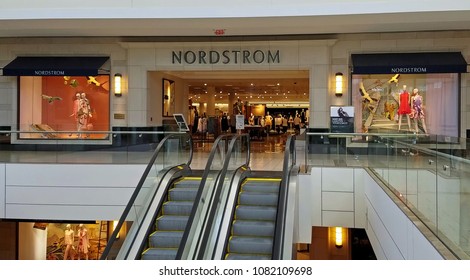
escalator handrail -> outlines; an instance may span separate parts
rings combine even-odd
[[[119,220],[117,225],[108,241],[106,246],[99,260],[106,260],[109,253],[114,243],[117,239],[117,237],[122,226],[131,209],[134,204],[137,197],[143,186],[148,175],[153,167],[155,161],[165,145],[166,141],[172,138],[187,133],[177,132],[173,132],[164,137],[160,142],[156,148],[139,181],[136,187]],[[193,144],[192,137],[189,137],[190,147],[189,157],[186,165],[190,166],[193,156]]]
[[[251,152],[250,149],[250,139],[249,134],[237,134],[231,141],[225,157],[224,164],[219,174],[215,191],[214,199],[215,200],[211,201],[213,207],[210,207],[210,210],[206,217],[205,217],[208,223],[204,228],[210,229],[212,228],[212,224],[215,219],[215,215],[217,210],[216,206],[219,201],[221,191],[224,184],[225,178],[228,168],[233,151],[234,146],[238,139],[242,139],[244,136],[247,140],[247,145],[246,154],[247,152],[246,162],[239,167],[238,169],[244,166],[247,167],[249,166]],[[202,236],[202,239],[200,244],[200,248],[207,248],[208,241],[210,232],[208,232]],[[199,250],[198,256],[195,257],[199,260],[203,259],[204,254],[204,250]]]
[[[273,247],[273,251],[272,260],[281,260],[283,253],[283,242],[285,233],[286,215],[287,201],[289,181],[290,174],[292,169],[296,164],[295,139],[295,135],[289,135],[286,141],[286,148],[284,154],[284,158],[282,176],[280,189],[278,201],[278,208],[276,220],[276,227],[274,236]],[[292,159],[291,165],[289,165],[289,159]]]
[[[201,180],[198,191],[195,198],[195,204],[194,204],[185,229],[178,250],[176,257],[176,261],[177,260],[181,259],[184,249],[188,240],[189,233],[191,228],[193,224],[194,217],[195,217],[199,202],[201,198],[203,191],[203,186],[205,186],[206,180],[211,170],[212,163],[218,148],[221,141],[227,141],[231,139],[237,135],[235,134],[223,134],[218,137],[214,142],[207,160]]]

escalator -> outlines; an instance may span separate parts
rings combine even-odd
[[[172,260],[176,259],[177,253],[196,197],[201,181],[202,177],[186,176],[175,180],[172,184],[167,192],[166,197],[156,219],[153,232],[149,235],[148,242],[148,248],[145,249],[141,257],[142,260]]]
[[[230,230],[230,231],[224,259],[228,260],[272,260],[273,244],[276,222],[280,184],[282,179],[281,175],[271,172],[265,175],[270,177],[254,176],[244,179],[240,187]]]
[[[166,162],[180,156],[180,152],[169,154],[161,158],[161,153],[170,148],[192,146],[191,139],[180,139],[172,144],[170,135],[159,144],[136,189],[117,224],[100,259],[136,260],[215,259],[286,259],[293,234],[286,233],[286,228],[292,229],[294,225],[287,225],[292,216],[292,210],[288,211],[288,200],[294,195],[288,195],[295,180],[288,179],[296,175],[295,164],[295,148],[289,136],[284,159],[284,167],[282,172],[263,172],[251,171],[249,167],[250,157],[249,135],[222,135],[214,142],[204,170],[191,170],[192,147],[188,161],[179,158],[176,164],[166,166]],[[117,238],[124,232],[125,238]],[[164,148],[166,141],[170,146]]]
[[[212,221],[201,245],[203,249],[196,259],[228,260],[269,260],[292,259],[293,255],[292,249],[293,245],[295,210],[295,196],[298,168],[295,162],[295,135],[290,135],[287,140],[282,171],[255,171],[247,167],[236,167],[221,171],[226,173],[224,180],[217,186],[219,190],[213,204],[219,205],[209,213],[208,220]],[[226,159],[231,160],[228,154]]]
[[[185,234],[191,224],[193,209],[196,200],[201,194],[202,189],[210,189],[212,185],[216,184],[225,155],[226,146],[232,135],[222,135],[216,139],[209,155],[205,170],[192,170],[190,166],[192,155],[192,140],[189,134],[180,139],[181,135],[165,137],[157,148],[125,210],[110,238],[103,254],[99,259],[156,260],[173,260],[182,258],[181,253],[182,247],[187,245]],[[125,232],[125,241],[120,241],[118,237],[125,228],[124,224],[128,225],[129,230]],[[182,147],[190,146],[189,156],[181,156]],[[178,164],[165,164],[171,161]],[[117,251],[114,256],[109,253]],[[168,154],[168,149],[173,152]]]

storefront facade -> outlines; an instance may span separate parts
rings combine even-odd
[[[380,122],[385,120],[398,131],[399,95],[406,84],[410,99],[415,88],[422,96],[424,115],[414,116],[402,115],[400,130],[414,132],[418,122],[418,132],[465,137],[470,126],[470,101],[467,97],[470,92],[466,63],[469,59],[470,32],[421,32],[336,35],[326,39],[303,37],[297,40],[172,42],[126,42],[116,39],[56,39],[50,44],[47,39],[3,39],[0,43],[0,60],[4,75],[0,77],[0,91],[2,95],[0,126],[7,129],[27,131],[35,125],[45,125],[55,130],[74,130],[77,126],[73,113],[73,101],[77,92],[87,92],[93,112],[88,129],[99,131],[112,130],[117,127],[162,127],[166,120],[172,120],[172,113],[189,114],[188,103],[188,81],[171,73],[185,71],[205,71],[217,73],[223,71],[255,71],[304,70],[309,72],[309,128],[330,128],[330,106],[355,106],[355,133],[390,131],[385,123],[380,128]],[[8,65],[21,56],[36,57],[106,57],[105,73],[71,75],[63,74],[54,68],[34,75],[8,72]],[[353,58],[358,55],[379,54],[394,54],[396,58],[410,54],[436,53],[426,65],[404,66],[391,62],[389,72],[361,70]],[[456,54],[461,60],[453,64],[454,68],[430,70],[433,65],[440,64],[448,53]],[[343,73],[342,94],[336,94],[335,73]],[[163,84],[165,80],[171,83],[175,95],[166,100]],[[115,93],[114,82],[116,74],[122,76],[122,94]],[[111,139],[86,139],[91,143],[111,143]],[[64,136],[64,140],[73,143],[78,138]],[[46,142],[48,139],[22,139]],[[374,67],[374,59],[368,63]],[[28,97],[28,91],[36,93]]]

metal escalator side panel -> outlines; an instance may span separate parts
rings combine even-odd
[[[239,185],[236,195],[233,199],[234,203],[233,212],[226,216],[230,216],[228,227],[225,231],[227,233],[224,238],[222,253],[218,252],[217,259],[257,259],[262,260],[271,259],[273,238],[275,225],[279,190],[281,179],[272,177],[253,177],[247,176]]]
[[[298,234],[297,230],[299,227],[299,216],[295,213],[299,213],[297,192],[298,188],[298,179],[299,167],[295,166],[291,170],[288,183],[288,191],[286,204],[285,211],[285,222],[282,228],[284,232],[282,236],[283,239],[281,243],[282,247],[280,253],[279,259],[284,260],[291,260],[296,259],[296,254],[295,241]],[[280,207],[282,207],[283,203],[280,203]]]
[[[142,254],[142,259],[149,260],[172,260],[176,259],[177,252],[181,244],[181,240],[185,230],[194,202],[195,195],[199,188],[201,177],[191,176],[185,176],[174,181],[168,191],[165,199],[158,212],[155,224],[148,237],[148,248]]]
[[[244,168],[240,168],[230,176],[229,175],[223,187],[224,192],[221,196],[221,202],[217,212],[218,222],[214,224],[211,230],[208,244],[211,244],[206,249],[204,259],[220,260],[224,259],[224,254],[227,244],[227,240],[231,235],[230,231],[232,227],[233,215],[237,205],[238,193],[246,177],[249,176],[250,170]]]
[[[140,210],[143,212],[137,220],[133,222],[131,227],[127,234],[122,246],[116,258],[119,260],[131,260],[140,259],[141,253],[145,247],[145,243],[152,225],[155,221],[155,218],[167,194],[167,191],[175,179],[187,174],[189,170],[176,167],[170,169],[164,174],[159,182],[154,182],[158,185],[155,192],[147,198],[148,202],[144,204],[148,206]]]

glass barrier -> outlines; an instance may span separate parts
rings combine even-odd
[[[68,135],[77,132],[67,131],[18,131],[4,130],[0,132],[0,162],[7,163],[65,163],[88,164],[147,164],[152,156],[155,149],[161,140],[170,133],[181,133],[179,132],[149,131],[88,131],[89,138],[59,139],[49,136],[59,133],[64,135]],[[35,140],[30,140],[21,139],[21,135],[25,133],[37,135]],[[97,139],[94,135],[99,135],[101,139]]]
[[[149,210],[151,205],[155,205],[154,198],[158,198],[157,192],[161,192],[167,186],[160,183],[170,169],[177,169],[181,170],[189,168],[192,159],[193,149],[192,139],[189,133],[173,133],[165,136],[159,143],[155,149],[141,178],[125,209],[112,234],[100,259],[126,259],[120,255],[126,255],[133,246],[138,234],[142,233],[141,228],[144,228],[144,218],[148,217]]]
[[[405,134],[375,134],[315,133],[307,132],[305,142],[305,158],[306,166],[305,170],[309,171],[313,167],[351,167],[368,168],[374,171],[397,197],[460,259],[469,259],[470,251],[470,185],[470,161],[467,153],[468,139],[461,139],[437,135]]]

